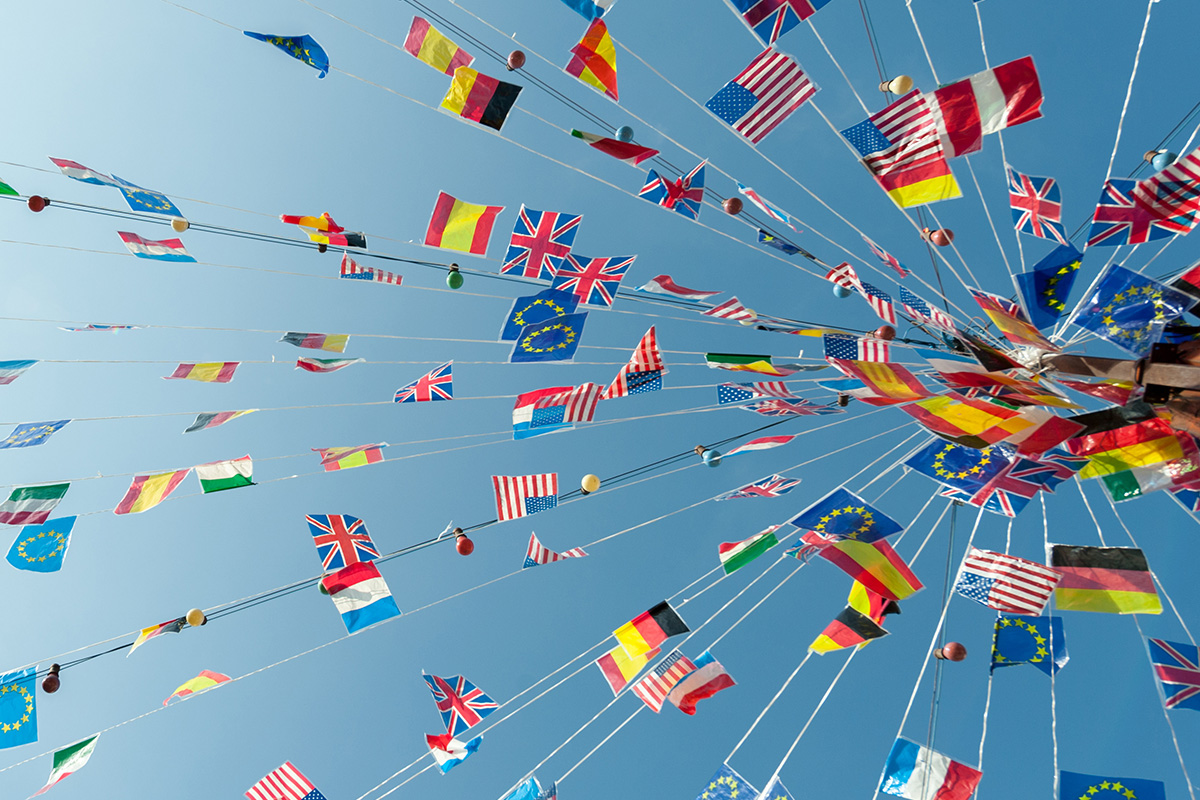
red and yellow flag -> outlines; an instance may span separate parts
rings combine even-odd
[[[604,22],[600,19],[594,19],[590,25],[582,40],[570,50],[574,57],[565,68],[566,72],[611,97],[614,101],[618,99],[617,75],[615,59],[615,47]]]
[[[845,375],[860,380],[878,395],[900,401],[918,400],[929,397],[930,393],[911,372],[899,364],[884,362],[859,361],[829,358],[829,362]]]
[[[486,254],[487,247],[496,218],[504,208],[500,206],[477,205],[464,202],[444,192],[439,193],[424,242],[428,246],[456,250],[482,256]]]
[[[1067,441],[1066,445],[1071,454],[1087,456],[1091,462],[1078,473],[1081,479],[1093,478],[1181,458],[1186,455],[1178,437],[1188,435],[1173,430],[1166,421],[1159,417],[1112,430],[1095,433]]]

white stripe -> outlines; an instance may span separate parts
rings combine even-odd
[[[339,613],[344,614],[364,608],[377,601],[391,596],[388,586],[382,577],[365,579],[334,594],[330,595]]]
[[[981,134],[995,133],[1007,127],[1007,99],[995,76],[994,70],[987,70],[970,77],[969,79],[975,98],[980,120]]]

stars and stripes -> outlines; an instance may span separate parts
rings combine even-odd
[[[768,47],[704,105],[708,110],[752,143],[757,144],[776,127],[816,93],[817,88],[800,66],[791,56]]]
[[[440,366],[413,382],[397,390],[394,396],[394,402],[399,403],[453,400],[452,361]]]
[[[1190,210],[1173,217],[1157,217],[1135,201],[1133,195],[1136,182],[1129,179],[1112,178],[1106,181],[1089,230],[1087,246],[1118,246],[1144,243],[1190,232],[1195,223],[1195,212]]]
[[[337,570],[354,563],[372,561],[379,557],[379,553],[371,538],[363,520],[349,515],[307,515],[305,519],[309,527],[324,570],[328,571]]]
[[[492,479],[496,498],[498,521],[503,521],[519,518],[556,507],[557,503],[557,472],[544,474],[517,476],[493,476]]]
[[[742,305],[736,296],[726,301],[703,311],[703,315],[720,319],[728,319],[741,322],[755,321],[757,317],[751,310]]]
[[[733,499],[756,498],[770,498],[779,497],[789,492],[800,483],[801,479],[791,479],[775,474],[719,496],[715,500],[722,501]]]
[[[565,257],[569,254],[582,219],[582,215],[573,215],[563,212],[535,211],[522,204],[500,273],[544,280],[553,280]]]
[[[245,796],[251,800],[324,800],[323,796],[309,780],[290,762],[285,762],[282,766],[272,771],[245,792]]]
[[[892,325],[896,324],[897,320],[892,299],[888,294],[868,283],[862,281],[861,290],[863,296],[879,318]]]
[[[889,266],[897,272],[900,278],[904,278],[909,274],[909,270],[894,256],[885,250],[864,234],[862,237],[872,252],[880,261]]]
[[[1175,643],[1152,638],[1148,640],[1151,661],[1162,689],[1166,708],[1187,708],[1200,710],[1200,652],[1195,645]]]
[[[768,449],[781,446],[788,443],[798,436],[798,435],[769,436],[757,438],[732,449],[724,456],[726,459],[744,453]]]
[[[861,289],[862,284],[853,267],[847,262],[843,262],[829,270],[825,276],[826,280],[844,288],[852,288],[857,290]]]
[[[662,359],[657,340],[655,327],[651,326],[646,332],[633,352],[629,362],[623,366],[614,380],[599,396],[603,400],[662,390],[662,377],[668,370]]]
[[[703,202],[706,159],[684,177],[671,182],[653,170],[649,170],[645,184],[639,192],[639,196],[658,205],[674,210],[684,216],[694,220],[698,219],[700,208]]]
[[[554,279],[552,289],[573,292],[582,304],[607,308],[612,306],[620,284],[624,276],[637,256],[624,256],[595,258],[574,254],[567,254]]]
[[[1041,613],[1062,577],[1062,572],[1054,568],[1013,556],[972,547],[964,560],[955,584],[955,590],[972,600],[1006,613],[1037,615]]]
[[[676,648],[642,678],[632,685],[631,689],[655,714],[660,712],[667,695],[679,681],[696,669],[695,664]]]
[[[340,268],[339,278],[375,282],[397,286],[402,285],[402,276],[390,272],[369,267],[363,267],[349,257],[348,253],[343,253]]]
[[[886,341],[873,338],[859,338],[852,336],[825,334],[823,338],[825,357],[845,360],[883,362],[890,361],[890,347]]]
[[[535,533],[531,532],[531,535],[522,569],[555,562],[566,559],[586,557],[588,554],[581,548],[573,548],[561,553],[546,548],[538,539]]]
[[[874,131],[857,126],[842,132],[863,156],[863,162],[875,176],[882,176],[903,169],[909,169],[932,160],[944,159],[944,152],[937,131],[933,113],[924,95],[914,89],[881,111],[868,117],[868,122]],[[874,136],[876,131],[883,139]]]
[[[1015,228],[1020,232],[1066,244],[1067,238],[1061,221],[1062,209],[1060,188],[1054,178],[1030,176],[1018,172],[1010,166],[1006,166],[1009,187],[1010,203]]]
[[[791,399],[796,397],[781,380],[776,382],[742,383],[726,383],[718,386],[718,405],[724,405],[767,397]]]
[[[597,384],[588,382],[565,391],[540,397],[534,401],[534,420],[541,416],[541,425],[580,422],[589,422],[593,420],[596,407],[600,398],[600,388]],[[538,410],[544,410],[548,413],[538,415]]]
[[[906,312],[911,316],[925,322],[952,333],[956,331],[957,327],[954,321],[948,314],[933,307],[920,297],[903,286],[899,287],[901,302]]]
[[[480,689],[462,676],[453,676],[444,679],[436,675],[422,674],[424,679],[429,687],[448,733],[452,736],[457,737],[495,711],[500,706]]]
[[[667,295],[695,301],[702,301],[721,293],[720,291],[709,291],[692,289],[677,284],[670,276],[665,274],[653,277],[644,285],[636,288],[636,291]]]

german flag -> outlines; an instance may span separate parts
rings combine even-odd
[[[887,635],[887,631],[867,616],[848,605],[843,611],[838,614],[818,637],[809,646],[810,651],[821,654],[864,644],[872,640]]]
[[[630,658],[635,658],[659,646],[669,637],[690,631],[686,624],[667,601],[663,601],[615,630],[614,636]]]
[[[504,82],[483,74],[469,67],[462,66],[457,68],[449,91],[440,106],[455,114],[499,131],[502,126],[522,87]]]
[[[1143,552],[1139,549],[1053,545],[1051,551],[1051,566],[1061,571],[1063,576],[1055,590],[1055,601],[1059,610],[1068,610],[1124,614],[1135,613],[1158,614],[1163,610],[1155,589],[1153,577]]]

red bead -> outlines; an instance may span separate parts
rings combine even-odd
[[[33,195],[27,199],[27,205],[30,210],[34,212],[41,212],[49,203],[48,199],[41,196]]]
[[[464,535],[459,535],[456,539],[456,550],[460,555],[467,556],[474,552],[475,545],[471,539]]]
[[[936,658],[958,662],[964,660],[967,655],[967,649],[961,643],[955,642],[948,642],[940,648],[934,654]]]
[[[522,50],[514,50],[509,55],[507,61],[507,69],[510,71],[516,70],[522,68],[526,62],[526,56]]]
[[[743,202],[738,198],[734,197],[730,197],[723,202],[723,207],[726,213],[733,215],[739,214],[743,209]]]
[[[882,325],[873,332],[873,335],[877,338],[886,341],[890,341],[894,339],[896,335],[896,331],[894,327],[890,325]]]

